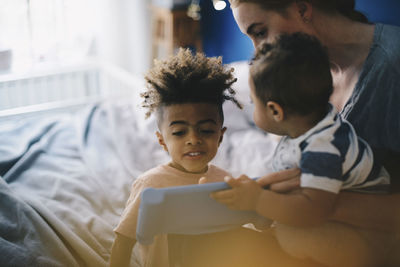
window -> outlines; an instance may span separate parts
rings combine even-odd
[[[99,17],[93,9],[100,1],[88,0],[0,0],[0,51],[8,50],[12,50],[12,70],[19,70],[29,68],[43,62],[62,62],[80,59],[90,54],[91,50],[95,43],[95,39],[96,27]]]

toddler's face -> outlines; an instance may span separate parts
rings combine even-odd
[[[170,155],[172,159],[171,166],[183,171],[193,173],[204,173],[207,169],[207,164],[214,158],[216,154],[226,128],[222,128],[222,124],[217,105],[205,103],[188,103],[186,104],[179,104],[163,107],[163,114],[161,120],[160,130],[157,134],[160,143],[163,147]]]

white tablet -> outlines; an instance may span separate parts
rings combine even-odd
[[[228,184],[224,182],[217,183],[197,184],[193,185],[172,187],[155,189],[153,188],[148,188],[143,191],[141,197],[136,235],[138,242],[145,245],[152,244],[154,235],[165,234],[199,234],[210,233],[232,229],[247,223],[266,223],[268,220],[253,211],[241,211],[231,210],[224,205],[217,202],[209,196],[211,192],[230,188]]]

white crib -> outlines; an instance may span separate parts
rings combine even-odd
[[[124,96],[122,95],[131,96],[138,91],[137,87],[143,84],[142,79],[133,75],[122,69],[111,65],[98,62],[87,62],[66,67],[47,68],[22,74],[6,74],[0,75],[0,118],[45,111],[49,110],[70,109],[74,109],[86,104],[107,98]]]

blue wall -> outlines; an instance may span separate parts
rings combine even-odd
[[[203,49],[207,56],[223,56],[223,61],[227,63],[240,60],[250,59],[253,51],[253,45],[249,38],[241,33],[233,18],[232,12],[228,5],[223,11],[216,11],[213,7],[211,0],[201,0],[201,16],[203,44]]]
[[[249,38],[241,33],[233,18],[231,10],[229,6],[221,11],[217,11],[213,8],[211,0],[201,0],[202,30],[204,51],[207,56],[223,56],[224,63],[228,63],[240,60],[247,60],[251,58],[253,51],[253,47]],[[356,0],[356,8],[361,11],[373,22],[381,22],[400,26],[400,0]]]
[[[364,13],[368,18],[372,22],[379,22],[396,25],[400,26],[400,1],[398,0],[356,0],[356,9]]]

